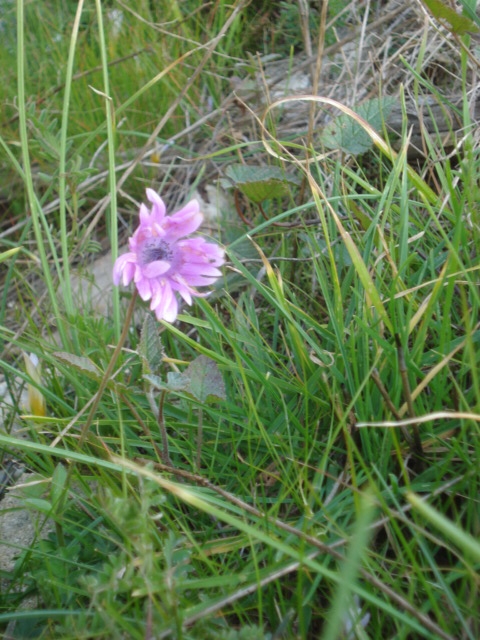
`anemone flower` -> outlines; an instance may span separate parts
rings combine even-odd
[[[140,208],[140,224],[129,241],[130,251],[120,256],[115,262],[113,270],[113,281],[116,286],[121,282],[126,286],[133,280],[140,296],[145,301],[150,301],[150,307],[155,313],[158,320],[162,319],[171,323],[175,321],[178,311],[177,293],[187,304],[192,305],[192,298],[208,295],[197,291],[196,287],[211,286],[221,274],[220,268],[224,262],[224,250],[215,243],[208,242],[202,237],[185,237],[196,231],[204,220],[197,200],[192,200],[181,209],[172,215],[166,215],[166,207],[160,196],[151,189],[146,189],[147,198],[153,204],[150,211],[143,202]]]

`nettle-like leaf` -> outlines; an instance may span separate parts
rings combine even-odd
[[[63,363],[71,366],[78,371],[86,375],[91,379],[98,380],[102,378],[102,372],[94,362],[90,358],[83,356],[79,356],[66,352],[54,352],[54,356]]]
[[[263,166],[263,167],[238,164],[232,164],[226,170],[226,175],[230,180],[234,187],[238,189],[248,198],[256,203],[260,203],[265,200],[284,196],[288,194],[292,185],[299,185],[301,181],[297,176],[286,176],[284,172],[278,167]]]
[[[141,335],[137,351],[142,361],[142,366],[144,375],[151,374],[159,370],[164,356],[164,349],[158,331],[158,324],[149,313],[147,314],[142,327]]]
[[[365,152],[372,148],[373,142],[370,136],[360,124],[351,117],[345,114],[342,114],[332,120],[321,132],[320,139],[321,143],[327,148],[332,149],[340,149],[347,153],[357,155]],[[368,100],[353,108],[355,112],[370,124],[373,129],[380,130],[384,121],[387,120],[397,99],[392,96],[387,96],[380,99]]]
[[[169,372],[167,375],[167,381],[165,383],[159,376],[153,375],[145,375],[145,378],[151,385],[160,390],[174,392],[182,392],[191,396],[202,403],[226,399],[224,380],[216,362],[205,356],[201,355],[192,361],[184,372]]]
[[[423,2],[427,7],[433,16],[449,30],[458,35],[463,35],[470,32],[478,32],[479,30],[476,24],[467,16],[458,14],[453,8],[447,5],[441,0],[423,0]]]

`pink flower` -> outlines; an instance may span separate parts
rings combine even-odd
[[[120,256],[115,262],[113,270],[113,281],[116,286],[121,282],[126,286],[133,280],[140,296],[145,301],[151,300],[150,308],[155,311],[157,319],[174,323],[178,312],[177,293],[191,306],[193,297],[207,295],[198,292],[195,287],[212,285],[221,274],[220,268],[224,262],[224,250],[214,243],[209,243],[201,237],[184,238],[198,229],[203,220],[197,200],[191,201],[174,214],[167,216],[165,204],[159,195],[151,189],[146,189],[147,197],[153,206],[150,212],[143,203],[140,208],[140,224],[129,241],[129,252]]]

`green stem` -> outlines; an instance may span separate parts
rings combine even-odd
[[[61,248],[64,280],[63,295],[66,312],[70,318],[73,316],[74,310],[70,278],[69,250],[66,200],[67,196],[67,149],[69,114],[73,72],[74,58],[83,6],[84,0],[80,0],[76,12],[70,44],[67,66],[62,114],[61,133],[60,145],[61,149],[59,163],[59,203]],[[72,332],[75,340],[75,333]]]
[[[17,81],[19,124],[19,133],[23,166],[23,178],[25,186],[26,197],[35,235],[36,246],[42,267],[43,274],[54,316],[57,321],[58,330],[64,347],[68,344],[64,321],[60,314],[58,304],[58,298],[52,278],[52,267],[48,259],[42,232],[42,222],[47,231],[47,240],[50,240],[50,246],[57,273],[63,287],[64,285],[61,270],[51,236],[48,237],[48,228],[41,206],[36,197],[34,189],[29,150],[26,110],[25,85],[25,49],[24,26],[24,0],[17,0]]]
[[[109,188],[110,200],[109,216],[107,220],[112,257],[114,261],[118,256],[118,230],[117,207],[117,192],[115,158],[115,110],[113,106],[113,101],[110,95],[108,66],[107,55],[107,46],[103,24],[102,5],[101,0],[95,1],[98,24],[99,44],[103,75],[103,82],[105,103],[108,147]],[[113,288],[113,319],[115,334],[116,339],[119,335],[120,321],[120,310],[119,293],[117,287]]]

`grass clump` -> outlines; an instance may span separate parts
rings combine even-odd
[[[292,2],[271,13],[267,3],[158,3],[142,3],[135,12],[120,3],[24,5],[17,3],[18,33],[2,53],[18,71],[18,98],[0,137],[6,165],[13,176],[4,195],[10,230],[2,233],[1,357],[5,391],[0,445],[5,468],[14,464],[25,472],[2,504],[2,522],[15,511],[29,511],[35,525],[27,542],[8,537],[1,544],[14,551],[10,565],[1,568],[0,626],[10,637],[77,638],[408,638],[478,638],[478,426],[480,421],[478,248],[480,223],[478,206],[479,146],[468,107],[476,53],[468,36],[440,28],[405,9],[405,20],[418,25],[421,48],[396,31],[400,13],[356,14],[358,33],[374,37],[370,24],[392,24],[388,70],[402,65],[402,90],[396,94],[401,128],[391,123],[396,107],[379,93],[375,114],[358,87],[365,71],[361,56],[355,58],[357,94],[344,82],[301,99],[292,90],[306,61],[291,54],[283,70],[283,94],[278,97],[279,69],[260,56],[247,58],[246,48],[259,40],[253,12],[280,26]],[[99,272],[78,287],[85,252],[107,253],[107,281],[147,185],[158,191],[174,211],[194,194],[215,212],[204,232],[225,246],[229,263],[211,295],[183,308],[175,323],[157,322],[129,289],[105,287],[101,312],[93,298]],[[329,65],[323,70],[308,57],[311,88],[338,69],[337,48],[349,35],[330,41],[329,21],[344,29],[345,11],[311,16],[310,43],[326,40]],[[436,103],[461,118],[460,131],[422,128],[419,148],[408,125],[410,95],[418,108],[434,93]],[[447,47],[458,62],[455,105],[428,76],[428,43]],[[229,76],[246,71],[242,90],[232,94]],[[35,354],[42,368],[24,369],[22,352]],[[45,410],[30,412],[34,390],[45,398]],[[54,47],[53,19],[63,37]],[[295,32],[307,51],[307,30]],[[39,38],[34,52],[29,48],[28,34]]]

